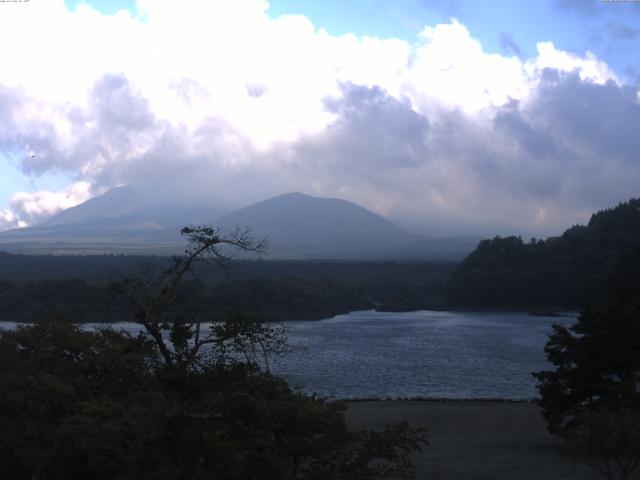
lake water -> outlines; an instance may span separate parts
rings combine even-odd
[[[288,322],[289,341],[297,350],[272,360],[272,370],[286,378],[293,387],[325,397],[348,398],[386,398],[390,397],[530,399],[538,395],[530,372],[549,368],[543,350],[553,323],[570,324],[575,323],[575,315],[567,317],[531,316],[525,313],[509,312],[447,312],[425,311],[394,313],[359,311],[318,321]],[[120,328],[133,332],[140,328],[135,324],[115,324]],[[2,328],[16,327],[8,322],[0,322]]]

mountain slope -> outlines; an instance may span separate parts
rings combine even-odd
[[[115,218],[130,214],[144,207],[146,203],[132,186],[127,185],[111,189],[102,195],[91,199],[83,203],[65,210],[36,226],[45,228],[71,224],[99,218]]]
[[[297,193],[281,195],[249,206],[217,219],[214,211],[206,207],[154,204],[131,187],[120,187],[61,213],[40,225],[0,233],[0,248],[10,251],[26,253],[178,253],[185,247],[178,233],[184,225],[209,224],[225,228],[252,227],[254,236],[259,238],[268,237],[270,244],[268,251],[270,258],[303,259],[460,259],[476,245],[472,239],[437,239],[413,233],[403,229],[386,219],[354,203],[334,198],[319,198]]]
[[[219,219],[217,223],[227,228],[235,226],[250,226],[257,237],[268,237],[272,253],[278,255],[288,252],[292,256],[311,254],[312,256],[335,255],[383,250],[392,249],[401,238],[405,240],[415,236],[387,220],[351,202],[332,198],[318,198],[298,193],[291,193],[272,198],[249,206]]]
[[[445,241],[409,232],[386,219],[354,203],[340,199],[314,197],[300,193],[288,193],[254,204],[219,219],[217,224],[227,228],[250,226],[253,230],[253,234],[259,238],[267,237],[269,241],[269,256],[282,258],[387,259],[432,258],[460,258],[476,244],[470,241],[446,239]]]
[[[63,211],[47,220],[31,227],[0,232],[0,249],[21,253],[100,253],[135,253],[172,254],[183,248],[184,243],[179,234],[180,229],[187,224],[200,223],[211,223],[221,213],[207,207],[179,204],[164,204],[151,201],[141,192],[132,186],[115,187],[102,195]]]
[[[133,230],[159,230],[165,228],[176,230],[187,224],[201,222],[210,223],[222,213],[217,210],[203,206],[172,202],[168,200],[161,202],[149,199],[145,194],[131,185],[114,188],[102,195],[89,200],[81,204],[63,211],[44,222],[32,227],[39,230],[62,226],[71,226],[84,229]]]

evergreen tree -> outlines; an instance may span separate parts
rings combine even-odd
[[[585,461],[609,478],[613,478],[615,465],[621,478],[628,478],[640,460],[640,247],[620,258],[610,279],[607,300],[604,304],[583,309],[576,324],[568,328],[555,325],[545,349],[549,361],[555,366],[554,370],[533,373],[539,381],[540,405],[550,432],[568,440]]]

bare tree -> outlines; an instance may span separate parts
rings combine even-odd
[[[173,308],[184,300],[180,285],[188,275],[195,275],[194,268],[196,262],[214,263],[227,274],[229,263],[235,252],[248,252],[260,257],[265,254],[267,242],[253,237],[251,229],[247,228],[224,232],[220,229],[207,226],[184,227],[180,233],[189,240],[183,255],[173,257],[171,267],[159,273],[146,265],[132,275],[119,276],[111,283],[114,290],[126,298],[134,311],[135,321],[141,324],[147,334],[154,342],[165,365],[182,370],[197,366],[205,346],[209,346],[208,353],[216,356],[215,360],[225,362],[232,361],[240,356],[245,362],[256,364],[261,361],[268,368],[268,356],[287,349],[284,327],[265,324],[236,315],[214,322],[203,332],[202,320],[199,315],[187,315],[183,310],[177,311]]]

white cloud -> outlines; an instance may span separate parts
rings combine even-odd
[[[0,18],[0,58],[4,59],[0,87],[0,151],[23,154],[23,170],[35,176],[50,169],[72,171],[78,181],[63,192],[16,193],[9,210],[4,209],[0,226],[34,222],[105,188],[132,181],[156,184],[164,195],[171,190],[236,206],[289,190],[347,197],[384,213],[482,218],[513,224],[532,222],[551,229],[592,205],[588,194],[606,187],[585,175],[597,165],[608,179],[640,180],[636,165],[629,161],[635,135],[622,125],[637,113],[637,103],[606,64],[588,52],[581,56],[560,51],[550,42],[538,44],[538,55],[528,59],[488,53],[459,21],[425,27],[414,44],[398,39],[330,35],[301,16],[269,17],[268,4],[261,0],[177,1],[139,0],[137,16],[124,11],[108,17],[85,5],[70,13],[62,0],[34,0],[17,8],[6,8]],[[609,131],[570,113],[588,100],[588,114],[607,118]],[[615,161],[610,161],[606,135],[616,138]],[[604,94],[615,100],[612,105],[600,100]],[[559,201],[570,203],[571,207],[554,208]]]
[[[0,230],[5,230],[9,229],[22,228],[27,226],[27,223],[20,219],[17,214],[12,211],[8,209],[2,209],[0,212]]]
[[[597,59],[593,53],[587,51],[583,57],[556,49],[552,42],[541,42],[537,44],[538,57],[533,62],[529,62],[525,67],[529,74],[532,75],[544,69],[552,69],[566,72],[577,71],[582,80],[588,80],[598,84],[603,84],[610,80],[615,82],[619,82],[618,78],[612,70],[603,62]]]
[[[34,223],[39,221],[63,210],[77,205],[91,198],[91,187],[89,183],[80,181],[73,184],[59,192],[44,191],[28,192],[16,192],[11,199],[10,204],[12,211],[3,210],[0,214],[0,221],[20,227],[25,226],[29,223]]]
[[[491,105],[502,105],[512,97],[520,98],[525,94],[526,80],[522,62],[516,57],[504,57],[498,54],[488,54],[483,51],[480,43],[470,35],[465,26],[454,20],[451,24],[443,24],[432,27],[425,27],[420,35],[420,41],[413,49],[411,62],[406,72],[407,77],[405,89],[423,113],[430,113],[430,105],[443,105],[449,108],[459,108],[468,113],[474,113]]]

